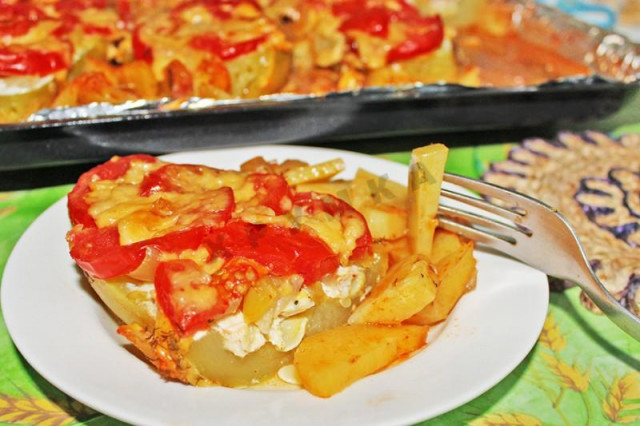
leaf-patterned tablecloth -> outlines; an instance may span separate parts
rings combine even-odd
[[[422,423],[426,426],[470,424],[475,426],[528,425],[579,425],[640,424],[640,344],[620,331],[606,318],[587,311],[579,303],[579,289],[574,288],[563,292],[551,294],[548,317],[537,344],[520,365],[496,386],[478,398],[446,414]],[[58,425],[66,424],[111,425],[119,422],[94,411],[65,395],[45,380],[26,363],[12,344],[0,313],[0,424],[35,424]],[[0,193],[0,275],[3,271],[11,250],[24,230],[50,205],[68,192],[69,186],[4,193]],[[508,144],[452,149],[447,167],[447,171],[478,177],[490,162],[504,159],[509,149]],[[383,156],[404,163],[408,162],[408,153],[394,153]]]

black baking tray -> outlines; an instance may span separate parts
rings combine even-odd
[[[143,152],[157,154],[184,150],[268,143],[317,143],[328,141],[463,131],[529,127],[575,123],[606,117],[619,111],[638,90],[639,84],[614,82],[597,77],[544,84],[533,88],[499,89],[474,89],[452,85],[426,86],[403,90],[391,89],[366,89],[358,93],[335,94],[316,98],[306,97],[279,102],[260,101],[227,105],[200,110],[178,110],[92,118],[82,118],[53,122],[35,122],[7,127],[0,131],[0,171],[99,161],[114,155]]]

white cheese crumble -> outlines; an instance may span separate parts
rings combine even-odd
[[[243,313],[241,311],[223,318],[215,322],[212,329],[220,334],[223,339],[223,347],[233,353],[237,356],[242,358],[249,354],[258,350],[266,343],[266,339],[260,331],[255,325],[250,325],[245,322]]]
[[[277,374],[280,379],[286,383],[294,385],[301,385],[301,380],[297,371],[293,364],[289,364],[284,366],[279,369]]]
[[[353,265],[347,267],[341,266],[338,268],[335,275],[321,282],[322,289],[326,296],[333,299],[337,299],[341,302],[350,302],[351,298],[356,296],[363,290],[366,280],[365,273],[362,267]]]
[[[286,352],[295,348],[299,345],[305,334],[308,318],[304,317],[289,318],[285,319],[281,317],[276,317],[267,336],[270,343],[278,350],[282,352]]]
[[[155,288],[154,284],[136,284],[127,282],[123,285],[128,295],[138,292],[143,294],[144,300],[140,301],[139,299],[136,303],[145,310],[147,314],[153,318],[155,318],[157,313],[157,305],[155,301]]]

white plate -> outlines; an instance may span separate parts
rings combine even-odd
[[[164,381],[146,364],[126,350],[123,340],[115,333],[116,324],[92,293],[69,257],[65,236],[69,227],[65,200],[61,200],[42,214],[23,235],[10,257],[3,278],[1,293],[4,318],[14,342],[27,361],[51,383],[78,400],[110,416],[136,424],[208,424],[339,425],[363,424],[372,425],[407,424],[427,419],[464,404],[496,384],[520,363],[535,343],[544,322],[548,301],[547,281],[544,274],[514,261],[488,253],[478,252],[478,277],[476,290],[463,297],[446,324],[427,348],[405,362],[362,380],[329,399],[320,399],[300,390],[246,390],[217,387],[199,388]],[[342,156],[348,166],[345,177],[351,177],[358,166],[406,183],[407,168],[399,164],[359,154],[325,149],[288,146],[258,147],[183,153],[166,156],[170,161],[204,164],[231,169],[257,154],[272,159],[296,158],[316,162]]]

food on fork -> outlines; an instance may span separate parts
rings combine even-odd
[[[292,159],[277,164],[258,157],[245,162],[236,172],[197,165],[172,164],[148,155],[117,156],[82,175],[68,197],[69,214],[73,227],[67,236],[72,256],[102,300],[122,322],[117,331],[129,340],[163,377],[195,385],[220,385],[230,387],[300,385],[317,396],[329,397],[359,379],[405,358],[425,345],[429,327],[446,319],[460,297],[474,285],[473,243],[447,231],[436,229],[428,253],[414,250],[410,242],[413,232],[424,232],[431,225],[408,227],[417,210],[408,208],[414,199],[437,201],[447,148],[438,144],[415,150],[412,170],[427,166],[436,179],[413,179],[411,189],[361,169],[351,181],[333,179],[346,168],[341,158],[314,165]],[[432,216],[419,218],[435,222],[435,209],[428,210]]]

